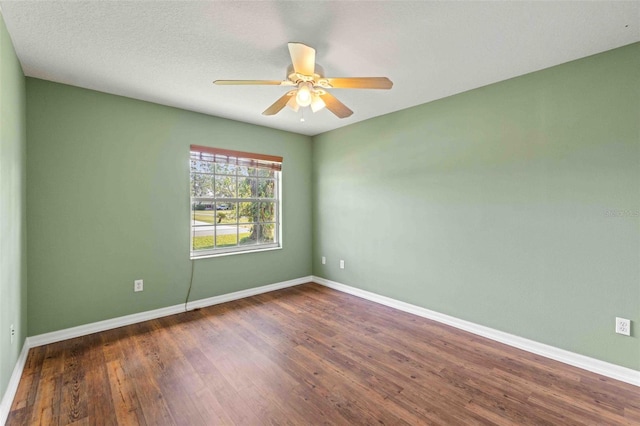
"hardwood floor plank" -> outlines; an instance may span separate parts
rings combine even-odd
[[[88,397],[88,419],[97,419],[91,422],[98,425],[114,425],[118,424],[113,402],[107,367],[104,356],[102,335],[98,334],[93,334],[85,337],[86,347],[85,356],[88,360],[86,368],[86,377]]]
[[[254,335],[246,336],[239,318],[234,318],[234,309],[225,312],[234,322],[234,326],[230,331],[235,337],[232,339],[238,343],[234,350],[244,355],[240,362],[243,366],[243,374],[247,374],[247,380],[256,391],[267,403],[265,408],[268,412],[275,408],[279,413],[268,414],[276,420],[285,412],[291,414],[289,418],[280,419],[281,422],[292,421],[296,424],[304,423],[304,411],[299,409],[299,405],[304,401],[299,401],[293,407],[289,405],[289,401],[297,396],[300,383],[295,380],[290,380],[288,374],[280,369],[267,355],[254,345],[259,341],[259,337]],[[238,363],[238,359],[230,360],[232,364]],[[289,407],[288,411],[285,407]]]
[[[299,413],[314,413],[314,418],[328,420],[335,409],[331,409],[331,405],[324,404],[323,409],[318,413],[317,401],[317,397],[313,397],[314,393],[324,392],[325,395],[331,395],[322,382],[322,376],[316,363],[313,365],[307,365],[303,368],[309,372],[302,377],[297,371],[283,373],[280,377],[289,378],[294,386],[293,394],[298,397],[298,401],[293,406],[289,404],[290,409],[298,410],[299,404],[303,405],[304,409]],[[245,324],[247,324],[247,329],[262,329],[267,321],[260,321],[261,327],[253,326],[258,322],[255,318],[247,317]],[[243,316],[251,313],[251,306],[243,305],[243,309],[234,311],[235,313],[242,312]],[[246,340],[255,344],[261,340],[260,336],[255,335]],[[297,343],[290,348],[295,351],[300,347]],[[342,422],[347,421],[349,414],[346,418],[341,418]],[[401,423],[399,419],[394,419],[397,424]],[[239,323],[243,322],[243,318],[238,318]],[[304,383],[303,387],[297,383]],[[313,404],[308,404],[311,400]]]
[[[299,384],[297,392],[298,399],[292,402],[294,406],[300,407],[319,424],[345,424],[347,420],[327,397],[331,393],[317,379],[317,372],[310,369],[305,361],[299,362],[293,350],[299,343],[288,340],[282,330],[266,326],[268,322],[256,316],[242,308],[242,315],[237,318],[238,323],[245,325],[247,330],[252,330],[255,334],[251,341],[257,349],[269,354],[269,358],[276,364],[283,373],[283,377],[288,377]],[[241,329],[238,334],[243,334]]]
[[[107,364],[108,380],[110,385],[112,404],[118,424],[141,424],[143,423],[137,414],[137,397],[133,388],[133,384],[127,378],[122,365],[121,361],[111,361]]]
[[[133,378],[129,371],[134,370],[138,364],[131,358],[126,350],[122,347],[121,342],[126,341],[127,337],[126,328],[123,327],[101,333],[102,341],[102,350],[107,373],[111,399],[117,422],[117,424],[138,425],[146,425],[146,423],[138,398]]]
[[[193,425],[406,424],[525,425],[640,424],[640,389],[431,321],[311,283],[31,349],[28,357],[7,424],[140,425]]]
[[[210,404],[216,404],[217,400],[213,396],[190,361],[197,347],[197,341],[190,338],[189,324],[185,323],[180,327],[176,327],[175,317],[159,318],[160,325],[167,331],[170,350],[177,355],[182,354],[178,362],[173,362],[164,385],[181,392],[184,396],[178,404],[170,404],[175,418],[181,411],[192,410],[199,414],[199,418],[194,416],[190,419],[181,419],[190,424],[205,424],[215,417],[225,418],[223,416],[209,409]],[[202,405],[208,406],[206,412],[201,409]]]
[[[415,408],[416,411],[420,411],[422,416],[428,418],[432,421],[436,421],[446,424],[458,423],[462,421],[457,414],[463,407],[467,401],[455,401],[444,400],[437,391],[434,395],[429,384],[419,386],[420,379],[415,381],[417,372],[408,371],[403,373],[389,368],[384,368],[387,365],[397,365],[399,353],[389,346],[385,350],[392,354],[392,359],[386,359],[383,367],[383,374],[379,376],[388,378],[395,377],[402,386],[396,384],[397,388],[395,392],[387,390],[384,397],[394,401],[395,405],[402,406],[407,402],[419,407],[428,407],[427,409]],[[338,352],[343,352],[347,355],[362,352],[361,348],[353,345],[349,339],[342,340],[338,337],[332,341],[331,348],[338,348]],[[385,348],[378,340],[376,347],[371,350],[363,364],[373,367],[375,363],[372,353],[376,353]],[[359,359],[351,359],[346,366],[345,371],[349,371],[355,365],[360,365],[363,358],[361,355]],[[369,380],[378,378],[378,372],[374,369],[360,374]],[[467,413],[463,421],[468,424],[474,420],[481,422],[479,418],[473,418],[473,413]],[[430,399],[438,397],[438,407],[431,406]],[[368,329],[378,337],[378,331],[368,327]],[[324,338],[321,334],[312,336],[319,340]],[[308,317],[318,318],[315,316],[306,316],[299,320],[304,321]],[[431,411],[439,412],[439,417],[433,415]],[[402,392],[402,397],[398,398],[396,394]],[[402,361],[406,361],[406,356],[401,356]],[[413,388],[403,390],[403,386]],[[343,350],[344,346],[351,350]],[[425,396],[425,398],[418,397]]]
[[[640,424],[640,410],[639,410],[632,408],[625,408],[625,418],[636,424]]]
[[[356,348],[349,339],[335,341],[349,349],[344,352],[356,356],[355,363],[363,362],[370,366],[375,366],[386,377],[395,377],[399,383],[403,383],[407,389],[400,388],[397,392],[402,392],[402,398],[395,403],[401,404],[406,400],[418,405],[429,406],[431,399],[437,398],[440,409],[444,408],[448,413],[454,413],[449,418],[439,419],[449,424],[462,421],[460,418],[456,418],[457,414],[466,405],[467,400],[463,398],[452,398],[455,392],[443,390],[440,382],[440,389],[436,394],[432,394],[433,383],[427,381],[426,376],[421,374],[420,370],[424,368],[421,364],[400,353],[391,346],[386,346],[377,338],[370,340],[375,343],[364,349],[368,352],[366,358],[361,354],[363,347]],[[468,413],[464,420],[468,424],[471,420],[472,414]],[[378,353],[380,349],[387,351],[383,359]],[[522,402],[529,394],[518,393]],[[415,395],[422,395],[428,398],[416,399]],[[381,359],[380,363],[376,361],[376,357]],[[471,385],[466,391],[473,390]],[[442,398],[448,394],[450,398]],[[508,395],[501,394],[507,399]]]
[[[29,351],[22,374],[21,381],[23,380],[29,385],[19,387],[14,398],[13,404],[11,409],[14,410],[20,409],[28,405],[32,405],[35,399],[37,392],[37,385],[31,385],[39,382],[43,365],[43,361],[46,354],[46,347],[38,347]]]
[[[44,356],[41,367],[39,380],[32,382],[32,389],[29,393],[35,396],[33,400],[29,399],[30,405],[26,406],[30,408],[34,407],[25,418],[29,418],[28,424],[58,424],[60,415],[60,406],[62,387],[62,374],[64,370],[64,355],[63,351],[65,347],[64,341],[59,343],[43,346]],[[8,423],[11,424],[11,415]],[[22,379],[20,386],[22,386]]]
[[[127,342],[123,343],[123,349],[126,353],[127,358],[135,360],[132,366],[124,366],[125,372],[131,379],[146,423],[150,425],[174,425],[178,424],[172,415],[166,401],[166,395],[158,382],[161,377],[164,365],[154,352],[144,350],[150,340],[154,341],[155,337],[152,333],[153,327],[151,327],[152,321],[145,323],[136,324],[129,330],[130,336]]]
[[[295,349],[301,352],[304,348],[312,353],[320,355],[320,362],[324,364],[328,364],[328,370],[337,372],[339,376],[357,386],[363,387],[372,392],[378,393],[379,404],[386,405],[387,401],[403,390],[403,387],[388,380],[379,380],[374,372],[368,369],[362,370],[361,363],[342,354],[340,343],[336,337],[329,337],[324,333],[316,333],[310,328],[305,327],[300,330],[303,330],[299,346]],[[308,326],[305,319],[306,315],[292,323],[292,327],[297,327],[301,324]],[[445,420],[432,415],[432,421],[437,421],[445,422]],[[359,370],[353,375],[351,374],[354,369]],[[420,401],[423,403],[428,405],[428,401]],[[396,418],[391,420],[398,421]],[[323,341],[319,339],[328,339]]]
[[[85,363],[89,362],[84,357],[86,347],[84,343],[85,337],[80,338],[67,341],[67,349],[63,351],[64,361],[64,369],[62,377],[62,402],[60,405],[60,423],[65,424],[71,424],[88,417],[88,398],[84,397],[88,392],[86,377]]]

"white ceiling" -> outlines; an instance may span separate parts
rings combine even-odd
[[[228,1],[0,1],[3,15],[25,75],[289,131],[312,135],[628,44],[640,41],[640,1],[501,2],[313,1],[270,1],[250,2]],[[391,91],[333,89],[333,93],[355,112],[350,118],[340,120],[325,109],[315,114],[307,110],[304,123],[299,122],[300,114],[286,109],[276,116],[266,117],[260,114],[289,88],[276,86],[213,86],[214,79],[283,79],[290,60],[286,43],[290,41],[303,42],[316,48],[318,61],[330,77],[387,76],[395,83]]]

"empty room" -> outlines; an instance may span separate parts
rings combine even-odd
[[[640,425],[640,1],[70,1],[0,0],[0,425],[259,425],[263,424],[558,425]]]

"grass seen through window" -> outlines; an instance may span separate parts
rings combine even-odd
[[[193,248],[197,250],[201,249],[214,248],[214,240],[213,236],[194,236],[193,239]],[[237,242],[236,235],[232,234],[233,235],[218,235],[217,237],[218,247],[231,246],[235,246]],[[250,233],[239,233],[241,244],[250,236]]]

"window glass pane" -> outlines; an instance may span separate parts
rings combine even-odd
[[[239,178],[238,187],[238,198],[255,198],[257,195],[257,179],[253,178]]]
[[[237,203],[231,202],[226,202],[222,203],[218,202],[216,205],[216,223],[221,224],[226,224],[231,223],[235,224],[237,220],[236,213]]]
[[[275,198],[275,180],[271,179],[260,179],[258,182],[258,197],[263,198]]]
[[[254,168],[243,166],[239,166],[238,165],[237,170],[238,175],[243,176],[255,176],[256,172],[256,169]]]
[[[259,207],[259,203],[255,202],[242,202],[238,204],[239,210],[238,214],[240,223],[249,223],[258,221]]]
[[[253,231],[255,225],[240,225],[239,227],[240,245],[243,246],[247,245],[256,244],[257,240],[255,233]]]
[[[266,177],[273,178],[275,175],[275,171],[271,169],[260,168],[258,169],[257,170],[257,175],[260,177]]]
[[[212,197],[214,193],[213,190],[213,180],[212,176],[198,173],[192,173],[191,176],[191,197]]]
[[[216,225],[216,248],[229,247],[237,245],[237,233],[238,229],[237,225]]]
[[[213,173],[214,169],[215,168],[213,163],[205,161],[193,160],[191,160],[191,172],[194,173]]]
[[[214,248],[213,227],[208,227],[208,229],[195,229],[193,234],[192,243],[192,249],[193,251],[210,249]]]
[[[192,202],[192,226],[201,226],[213,224],[215,219],[215,211],[213,207],[214,203],[212,202]]]
[[[220,174],[235,175],[237,166],[234,164],[215,163],[215,173]]]
[[[215,176],[215,198],[236,198],[236,178],[233,176]]]
[[[275,224],[264,224],[260,225],[259,243],[273,243],[275,240]]]
[[[261,202],[260,205],[260,213],[259,218],[260,222],[275,222],[275,202]]]

